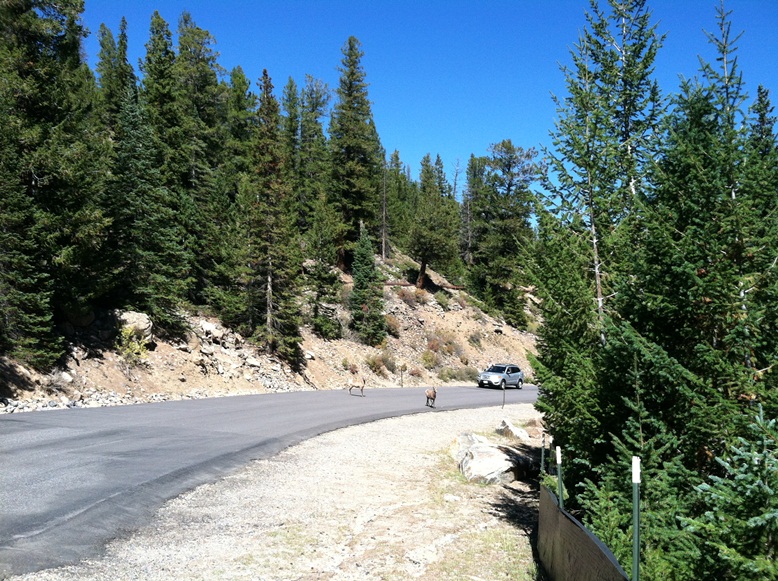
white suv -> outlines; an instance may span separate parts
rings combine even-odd
[[[518,365],[512,364],[493,364],[485,371],[479,374],[478,379],[478,383],[479,387],[497,387],[504,389],[510,385],[519,389],[523,388],[524,375]]]

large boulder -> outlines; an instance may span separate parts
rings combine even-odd
[[[126,328],[130,330],[133,335],[141,343],[148,344],[153,342],[152,334],[153,324],[149,316],[143,313],[131,311],[120,311],[116,313],[116,317],[122,329]]]
[[[516,439],[527,443],[531,441],[531,437],[525,429],[513,425],[510,421],[503,419],[500,425],[497,427],[496,432],[502,435]]]
[[[472,433],[464,432],[459,434],[457,438],[452,443],[449,449],[450,454],[458,464],[460,464],[470,448],[477,444],[483,444],[488,445],[489,441],[483,437]]]
[[[486,484],[507,484],[516,480],[516,473],[514,464],[511,456],[504,447],[488,444],[478,443],[469,448],[460,462],[460,470],[468,481]]]

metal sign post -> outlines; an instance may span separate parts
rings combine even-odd
[[[564,510],[562,475],[562,471],[561,448],[558,446],[556,446],[556,458],[557,468],[558,494],[559,508]]]
[[[632,575],[632,581],[639,581],[640,539],[640,516],[639,512],[640,492],[640,458],[636,456],[632,456],[632,463],[633,502],[633,552]]]

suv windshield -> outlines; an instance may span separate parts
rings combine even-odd
[[[490,366],[487,370],[487,372],[500,373],[504,373],[506,368],[505,366],[497,365],[492,365],[494,366]]]

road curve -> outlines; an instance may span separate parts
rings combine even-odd
[[[341,390],[241,396],[99,408],[45,411],[0,416],[0,578],[70,564],[100,553],[108,541],[148,523],[156,510],[167,500],[204,483],[213,482],[253,460],[271,457],[289,446],[334,429],[400,415],[502,405],[504,394],[506,404],[536,402],[537,388],[527,384],[523,390],[498,390],[447,386],[439,389],[436,409],[425,407],[424,388],[366,390],[364,398]]]

